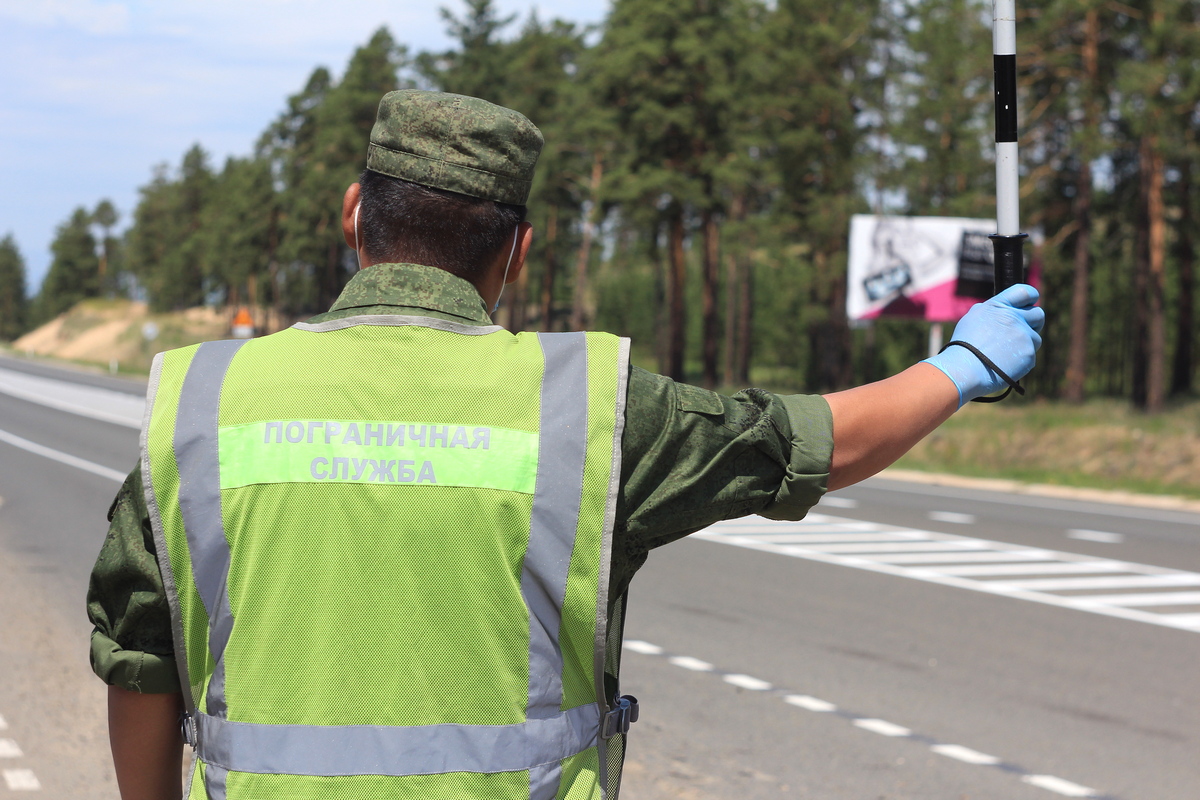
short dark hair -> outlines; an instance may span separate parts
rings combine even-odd
[[[365,254],[375,263],[414,263],[440,268],[472,282],[513,238],[516,226],[525,219],[526,207],[505,204],[421,185],[365,169],[360,177],[360,233]]]

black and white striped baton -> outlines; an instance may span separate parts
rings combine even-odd
[[[1019,214],[1018,134],[1016,63],[1016,0],[993,0],[993,43],[994,61],[997,233],[989,237],[993,243],[994,259],[995,292],[999,293],[1015,284],[1026,282],[1023,253],[1023,246],[1028,234],[1020,233]]]

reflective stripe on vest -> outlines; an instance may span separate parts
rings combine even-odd
[[[466,772],[490,773],[529,770],[531,798],[549,800],[558,793],[562,760],[597,745],[602,718],[601,704],[593,703],[563,711],[563,657],[559,645],[559,630],[580,506],[588,430],[587,410],[588,370],[585,334],[538,334],[545,364],[541,385],[538,460],[528,543],[519,587],[529,612],[529,695],[525,722],[509,725],[442,724],[406,727],[361,725],[327,726],[247,723],[227,720],[224,653],[233,624],[227,587],[231,557],[221,512],[218,417],[224,376],[243,341],[208,342],[198,348],[183,379],[172,444],[179,472],[179,508],[188,545],[194,583],[209,619],[209,648],[215,664],[206,695],[206,713],[196,713],[197,755],[207,765],[205,786],[213,800],[224,800],[226,771],[317,776],[383,775],[400,776]]]

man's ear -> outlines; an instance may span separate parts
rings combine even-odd
[[[341,223],[345,243],[351,250],[356,250],[356,237],[354,217],[354,212],[360,201],[360,184],[356,183],[350,185],[344,194]]]
[[[520,274],[533,241],[533,225],[525,220],[518,225],[517,244],[512,264],[509,268],[506,284],[515,282]]]

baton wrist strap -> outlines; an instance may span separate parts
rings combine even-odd
[[[1025,389],[1019,383],[998,367],[995,363],[976,347],[966,342],[958,340],[953,340],[945,344],[939,352],[943,352],[951,346],[959,346],[965,348],[974,355],[990,370],[995,373],[1008,385],[1002,394],[994,396],[985,396],[973,398],[971,402],[989,403],[998,402],[1004,399],[1014,390],[1020,395],[1025,395]]]

